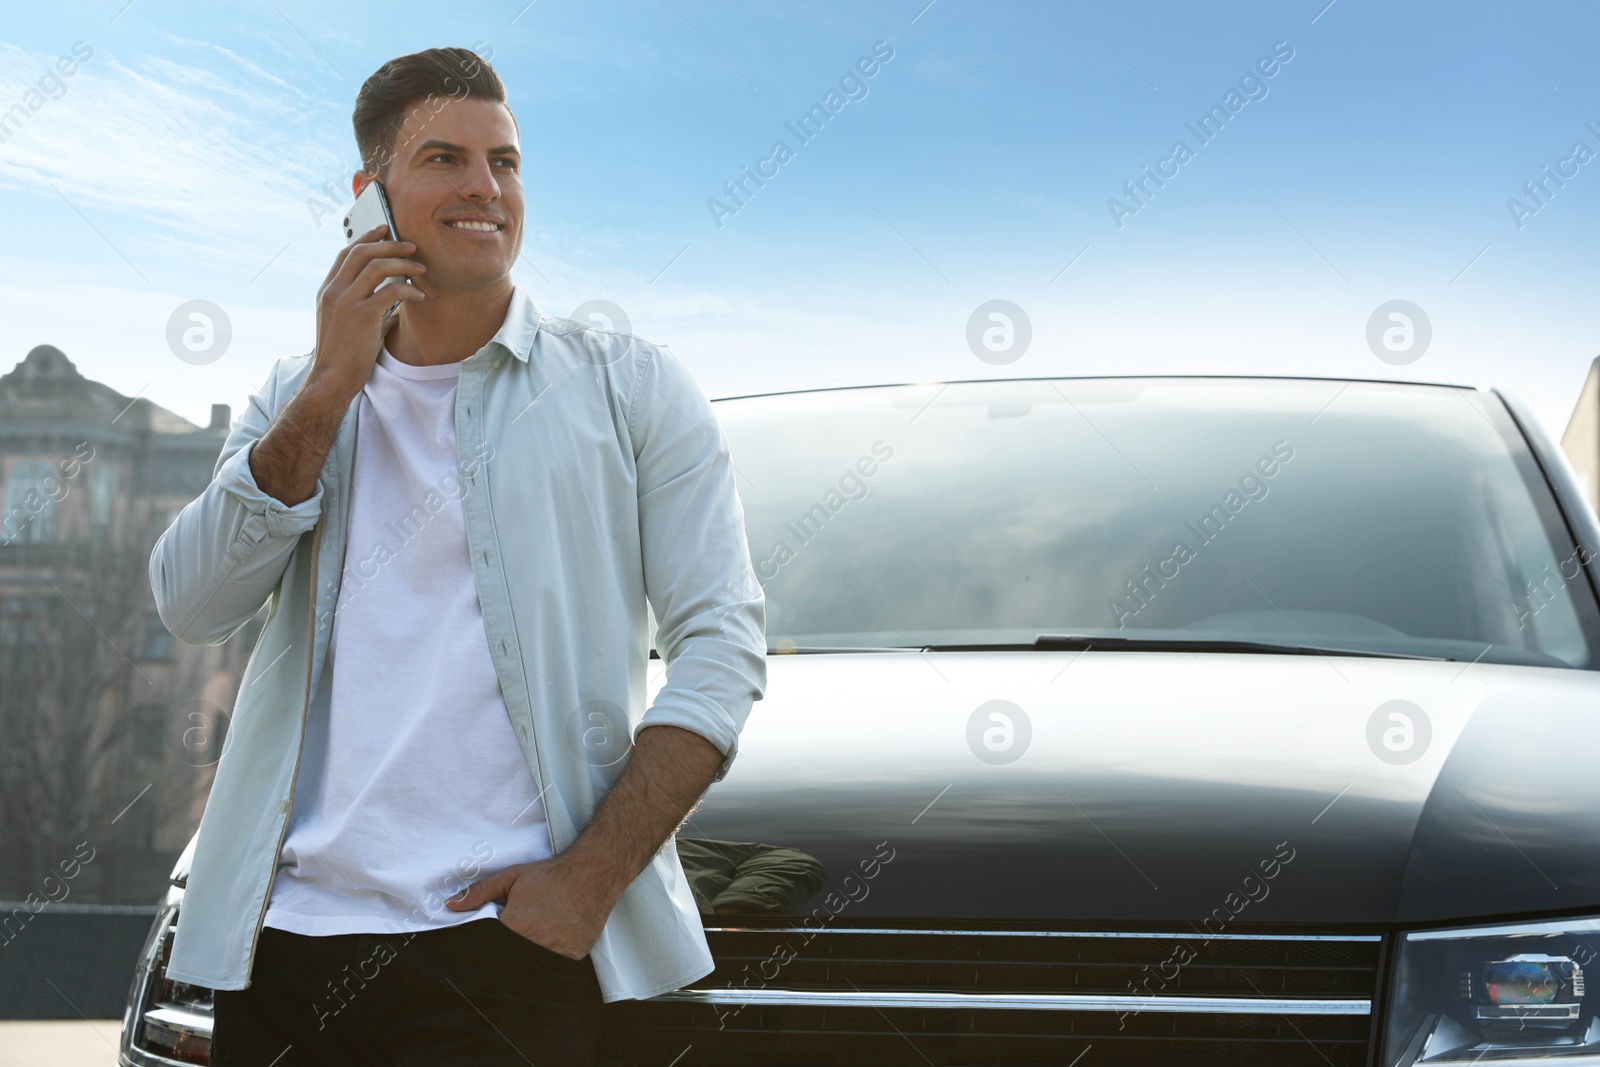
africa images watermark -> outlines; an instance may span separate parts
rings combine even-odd
[[[864,498],[868,492],[867,480],[879,470],[880,461],[886,463],[893,455],[893,448],[881,439],[874,442],[870,449],[871,455],[862,455],[851,468],[847,468],[837,481],[837,488],[830,487],[819,501],[806,510],[796,521],[784,523],[784,527],[794,538],[797,544],[793,546],[781,538],[774,543],[769,553],[758,562],[757,571],[762,579],[770,580],[776,577],[783,566],[795,559],[799,549],[813,541],[848,502]]]
[[[319,624],[329,622],[378,576],[384,566],[394,561],[405,547],[419,536],[431,520],[445,509],[450,500],[459,502],[465,499],[496,452],[487,441],[473,445],[473,458],[457,461],[459,472],[449,471],[440,476],[421,501],[414,502],[396,518],[385,521],[382,527],[393,537],[393,544],[381,538],[375,541],[367,552],[347,564],[340,582],[330,579],[325,582],[325,588],[339,593],[333,610],[323,612]]]
[[[1230,891],[1225,897],[1222,905],[1214,909],[1202,923],[1206,934],[1201,942],[1202,948],[1218,935],[1252,903],[1264,901],[1272,889],[1267,883],[1276,877],[1296,857],[1296,851],[1287,840],[1276,845],[1272,857],[1258,861],[1259,874],[1253,869],[1243,879],[1239,890]],[[1149,964],[1141,969],[1146,973],[1140,983],[1148,1000],[1154,1000],[1167,986],[1178,978],[1182,967],[1198,958],[1198,954],[1188,942],[1180,940],[1166,959],[1156,965],[1156,974],[1151,976]],[[1118,1012],[1120,1030],[1124,1028],[1129,1017],[1139,1014],[1141,1009]],[[1129,991],[1138,995],[1140,991],[1131,980],[1127,983]],[[1151,988],[1152,977],[1156,984]]]
[[[61,875],[49,874],[41,882],[43,897],[37,892],[30,892],[24,901],[0,919],[0,943],[9,944],[18,937],[32,918],[51,904],[59,904],[66,900],[70,892],[69,882],[79,874],[84,866],[93,861],[97,851],[85,840],[75,847],[73,856],[57,863]]]
[[[784,124],[800,146],[808,144],[819,134],[832,117],[842,112],[848,103],[864,100],[871,91],[868,83],[895,55],[893,47],[881,39],[873,44],[871,54],[862,56],[838,78],[836,88],[829,88],[821,103],[814,104],[795,121]],[[757,161],[753,172],[749,164],[742,165],[740,177],[724,182],[723,191],[729,203],[712,196],[705,204],[718,230],[724,227],[726,218],[733,216],[745,207],[768,180],[776,178],[785,164],[796,158],[797,150],[781,139],[774,142],[768,154]]]
[[[19,539],[35,519],[53,505],[61,502],[70,491],[70,483],[95,456],[95,449],[86,439],[73,448],[74,456],[59,461],[60,478],[51,472],[36,479],[38,483],[15,494],[12,509],[3,516],[3,523],[0,527],[0,544],[9,544]]]
[[[1529,621],[1566,590],[1568,583],[1575,581],[1584,573],[1584,567],[1592,563],[1597,557],[1597,553],[1582,543],[1574,545],[1574,552],[1558,562],[1559,577],[1551,572],[1548,564],[1541,569],[1543,578],[1537,582],[1531,578],[1525,582],[1524,608],[1513,601],[1513,609],[1516,613],[1519,629],[1525,629]]]
[[[801,942],[802,948],[850,903],[864,901],[871,891],[867,883],[878,875],[896,857],[896,851],[886,839],[875,846],[873,856],[859,861],[860,879],[853,874],[845,876],[841,882],[845,894],[829,890],[821,904],[802,920],[801,925],[807,932]],[[751,990],[753,978],[759,983],[754,987],[759,989],[776,980],[784,966],[799,956],[799,951],[786,941],[779,943],[769,955],[755,965],[757,973],[752,976],[750,963],[743,966],[744,980],[738,985],[729,988]],[[726,1011],[716,1008],[719,1019],[719,1029],[724,1029],[730,1019],[740,1013],[750,1003],[746,1001]]]
[[[1199,148],[1208,144],[1218,136],[1235,115],[1243,111],[1247,103],[1264,100],[1270,91],[1267,83],[1295,56],[1294,49],[1285,40],[1274,43],[1270,54],[1261,56],[1238,80],[1238,89],[1228,89],[1220,104],[1215,104],[1194,122],[1186,122],[1185,127],[1196,139],[1196,147],[1181,139],[1174,142],[1168,154],[1156,161],[1153,173],[1150,164],[1141,165],[1141,177],[1125,182],[1122,188],[1129,202],[1111,196],[1106,203],[1111,220],[1119,230],[1125,227],[1125,219],[1141,211],[1165,184],[1179,175],[1181,166],[1195,158]]]
[[[48,71],[37,79],[35,86],[26,90],[20,101],[0,113],[0,145],[4,145],[18,133],[34,113],[39,112],[49,100],[60,100],[68,90],[67,79],[77,74],[81,63],[87,63],[94,55],[94,48],[82,39],[73,43],[70,56],[64,55],[57,59],[53,70]]]
[[[430,889],[425,893],[421,907],[414,907],[406,921],[407,930],[397,934],[401,948],[410,943],[419,930],[439,928],[434,918],[444,911],[445,900],[471,885],[486,870],[496,854],[490,842],[480,839],[473,843],[470,855],[457,860],[456,870],[448,872],[440,880],[440,888]],[[353,964],[345,963],[340,976],[326,980],[328,995],[311,1003],[320,1028],[325,1030],[328,1020],[344,1010],[357,993],[378,976],[382,967],[397,958],[398,951],[388,939],[378,940],[368,955]]]
[[[1568,154],[1557,161],[1553,172],[1549,164],[1542,165],[1539,177],[1524,182],[1522,188],[1528,202],[1514,197],[1507,198],[1506,206],[1513,222],[1519,230],[1524,228],[1527,219],[1539,213],[1570,180],[1577,177],[1582,167],[1595,158],[1596,150],[1583,140],[1574,141]],[[1600,142],[1600,127],[1594,119],[1584,123],[1584,128]]]
[[[1142,578],[1127,580],[1128,599],[1112,598],[1107,602],[1119,628],[1124,628],[1128,620],[1147,607],[1167,584],[1181,574],[1181,567],[1198,557],[1199,550],[1217,537],[1248,503],[1265,499],[1271,490],[1266,480],[1275,476],[1294,456],[1294,449],[1284,441],[1273,442],[1270,456],[1264,455],[1257,460],[1253,470],[1247,471],[1221,500],[1198,519],[1199,527],[1192,520],[1184,525],[1198,540],[1198,547],[1193,547],[1185,540],[1175,541],[1171,554],[1155,564],[1155,574],[1149,564],[1142,567]]]

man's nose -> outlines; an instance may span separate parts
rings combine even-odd
[[[488,161],[480,161],[470,167],[464,181],[459,187],[459,192],[465,197],[480,203],[492,202],[500,196],[500,188],[492,172],[492,168]]]

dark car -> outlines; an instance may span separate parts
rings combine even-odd
[[[1521,404],[1496,389],[1376,381],[1248,377],[1126,377],[959,382],[786,393],[718,401],[738,472],[752,556],[767,593],[768,689],[741,737],[741,756],[684,828],[683,862],[697,885],[717,971],[685,990],[607,1006],[610,1064],[1493,1064],[1600,1064],[1599,993],[1587,987],[1600,942],[1600,620],[1595,559],[1600,529],[1567,464]],[[181,864],[133,985],[122,1063],[207,1062],[208,991],[165,981],[162,968],[186,868]]]

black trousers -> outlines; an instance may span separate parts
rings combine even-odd
[[[408,933],[307,936],[263,926],[248,989],[214,991],[213,1067],[414,1067],[451,1065],[599,1064],[601,992],[591,959],[573,960],[533,943],[494,917]]]

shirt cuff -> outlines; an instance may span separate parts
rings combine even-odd
[[[251,515],[261,515],[265,521],[265,533],[275,537],[296,536],[314,528],[322,510],[323,489],[319,478],[311,497],[291,506],[264,492],[257,483],[249,465],[249,455],[259,441],[252,441],[221,464],[215,476],[219,486],[240,501]]]
[[[658,702],[647,710],[634,732],[635,743],[640,731],[649,727],[664,725],[675,726],[702,737],[724,754],[724,758],[713,779],[713,783],[722,781],[737,755],[739,727],[728,713],[713,701],[696,692],[680,691],[662,701],[658,694]]]

